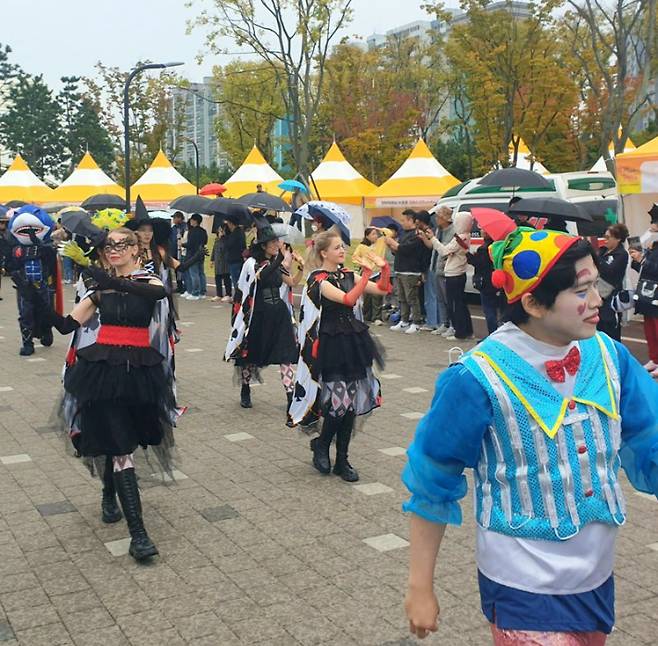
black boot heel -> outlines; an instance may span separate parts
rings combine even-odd
[[[315,469],[326,476],[331,473],[331,466],[329,454],[329,446],[321,442],[321,437],[316,437],[311,440],[310,445],[311,450],[313,453],[313,458],[312,463]]]
[[[250,388],[249,384],[243,384],[241,388],[240,403],[241,407],[246,408],[252,408],[252,404],[250,394]]]

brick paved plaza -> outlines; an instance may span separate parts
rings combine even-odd
[[[91,479],[81,463],[65,454],[63,441],[53,433],[53,411],[61,390],[59,379],[66,344],[62,337],[27,359],[18,357],[19,339],[13,293],[5,282],[0,313],[0,642],[28,646],[93,645],[206,645],[261,644],[270,646],[306,644],[358,645],[411,644],[402,606],[408,556],[407,521],[399,509],[406,493],[399,477],[416,423],[428,405],[437,373],[447,366],[450,343],[426,334],[410,337],[378,328],[389,355],[383,380],[384,402],[352,444],[351,461],[360,470],[361,482],[352,486],[334,476],[323,477],[311,468],[308,439],[283,426],[285,401],[276,369],[266,371],[266,384],[253,389],[254,409],[241,410],[229,367],[221,361],[228,328],[229,305],[179,302],[183,339],[177,347],[179,401],[190,407],[176,431],[181,463],[176,484],[150,487],[146,473],[143,496],[146,526],[162,554],[149,565],[138,565],[127,554],[127,525],[100,523],[100,483]],[[634,493],[626,486],[630,519],[619,540],[617,563],[618,625],[608,643],[614,646],[655,645],[658,609],[658,507],[655,499]],[[479,608],[474,559],[473,522],[470,495],[464,504],[464,527],[448,529],[436,577],[442,616],[440,632],[427,643],[488,645],[488,630]]]

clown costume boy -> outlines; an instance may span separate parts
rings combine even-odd
[[[461,524],[459,500],[467,494],[465,468],[472,468],[475,486],[476,556],[482,611],[490,624],[494,645],[597,646],[604,643],[614,624],[613,562],[616,537],[627,516],[620,480],[620,465],[636,490],[658,494],[658,386],[624,346],[596,330],[601,299],[596,288],[598,272],[594,252],[586,241],[557,232],[504,226],[496,228],[492,250],[494,285],[505,290],[509,306],[505,324],[439,376],[431,407],[418,426],[402,478],[412,495],[403,507],[410,515],[410,570],[406,609],[411,631],[421,638],[438,629],[439,607],[433,588],[434,567],[447,524]]]

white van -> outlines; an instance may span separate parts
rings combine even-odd
[[[546,175],[545,177],[551,185],[547,188],[520,189],[512,191],[507,187],[488,186],[479,184],[481,177],[459,184],[447,191],[429,212],[433,213],[443,205],[453,209],[453,213],[470,210],[474,207],[484,207],[493,208],[507,213],[512,197],[528,198],[533,197],[558,197],[577,204],[592,216],[593,222],[567,222],[567,229],[571,234],[592,237],[602,238],[610,222],[609,218],[616,217],[618,204],[616,183],[614,177],[608,172],[591,172],[584,171]],[[472,233],[471,246],[472,251],[482,244],[481,232],[474,220]],[[466,290],[470,292],[476,291],[472,286],[472,269],[470,265]]]

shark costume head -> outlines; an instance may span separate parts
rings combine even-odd
[[[33,244],[33,237],[36,237],[40,242],[47,242],[51,234],[55,227],[55,223],[48,213],[44,210],[36,206],[30,205],[25,205],[14,212],[9,221],[8,227],[10,232],[19,244],[26,246]]]

